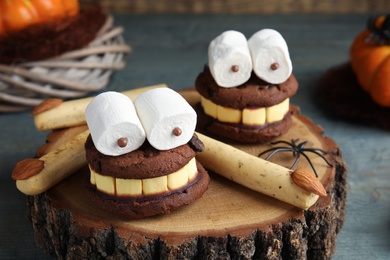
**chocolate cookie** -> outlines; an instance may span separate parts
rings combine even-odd
[[[278,104],[284,100],[294,95],[298,89],[298,83],[293,73],[285,82],[276,85],[268,83],[260,79],[252,72],[250,79],[246,82],[238,87],[229,88],[219,87],[212,76],[208,66],[205,66],[203,71],[198,76],[195,82],[195,88],[199,93],[203,97],[210,100],[218,105],[225,106],[237,109],[243,109],[249,107],[269,107]]]
[[[108,156],[101,153],[97,150],[92,140],[91,135],[88,136],[85,146],[87,161],[92,168],[101,175],[110,176],[117,178],[132,179],[141,179],[159,177],[177,171],[195,157],[197,151],[192,148],[189,144],[183,145],[173,149],[161,151],[154,148],[146,140],[144,143],[139,149],[119,156]]]
[[[85,146],[87,159],[91,172],[87,186],[88,193],[92,201],[105,210],[128,219],[136,219],[170,212],[178,207],[185,205],[201,197],[208,187],[209,177],[205,169],[195,159],[195,154],[203,149],[203,144],[195,135],[188,143],[170,150],[162,151],[153,148],[147,141],[137,150],[118,156],[106,156],[97,151],[90,135],[87,139]]]

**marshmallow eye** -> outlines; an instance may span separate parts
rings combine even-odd
[[[236,87],[246,82],[250,77],[252,69],[252,60],[246,37],[242,33],[235,31],[226,31],[213,40],[209,45],[208,54],[208,62],[211,74],[219,86],[227,88]]]
[[[292,72],[292,63],[290,58],[287,44],[280,33],[271,29],[263,29],[254,34],[248,41],[249,48],[252,56],[253,68],[254,73],[260,78],[269,83],[278,84],[285,82],[290,76]]]
[[[159,150],[169,150],[189,142],[195,131],[197,116],[195,111],[179,93],[167,88],[160,88],[145,92],[138,96],[134,103],[126,96],[117,92],[105,92],[95,97],[87,107],[85,113],[87,123],[96,149],[103,154],[111,156],[118,156],[138,149],[144,142],[147,138],[150,144],[155,148]]]
[[[157,89],[150,90],[139,95],[134,102],[138,115],[145,130],[148,142],[154,147],[159,150],[168,150],[187,143],[192,137],[195,131],[197,116],[194,110],[180,94],[169,88],[159,88]]]
[[[120,93],[111,91],[103,93],[95,97],[87,107],[85,113],[86,119],[91,135],[93,141],[97,150],[103,154],[111,156],[118,156],[138,149],[144,142],[146,138],[146,135],[135,109],[133,102],[126,96]]]
[[[218,85],[225,88],[236,87],[244,83],[250,78],[252,70],[261,79],[272,84],[279,84],[285,82],[290,76],[292,72],[292,65],[287,45],[284,39],[279,32],[271,29],[263,29],[254,34],[248,41],[242,33],[235,31],[227,31],[218,36],[210,43],[208,51],[208,62],[211,74]]]

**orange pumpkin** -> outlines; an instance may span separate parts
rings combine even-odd
[[[54,21],[69,16],[78,14],[79,8],[78,0],[0,0],[0,35],[10,32],[19,30],[27,27],[30,25],[40,23]]]
[[[350,50],[351,64],[360,85],[365,91],[369,93],[374,101],[378,104],[385,107],[390,107],[390,15],[388,15],[369,20],[368,26],[353,42]]]

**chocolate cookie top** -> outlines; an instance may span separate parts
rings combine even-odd
[[[253,72],[249,80],[243,84],[237,87],[227,88],[221,87],[217,84],[212,76],[208,66],[205,66],[204,70],[198,76],[195,83],[195,87],[199,94],[217,104],[223,106],[239,109],[243,109],[249,107],[267,107],[275,105],[292,96],[295,94],[298,88],[298,83],[293,74],[283,83],[275,85],[266,82],[257,77]]]
[[[97,150],[92,140],[91,135],[90,134],[85,143],[86,155],[87,161],[95,171],[102,175],[111,176],[116,178],[131,179],[143,179],[157,177],[172,173],[180,169],[188,163],[197,154],[195,153],[203,150],[203,143],[194,135],[190,141],[186,144],[173,149],[163,151],[153,148],[147,140],[138,150],[118,156],[108,156],[101,153]]]

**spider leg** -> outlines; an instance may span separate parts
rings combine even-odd
[[[320,149],[316,149],[308,148],[306,149],[302,149],[302,152],[311,152],[317,155],[323,159],[327,164],[328,166],[333,167],[333,166],[324,155],[318,152],[318,150],[319,150],[325,154],[327,154],[326,152]]]
[[[291,148],[283,147],[274,147],[276,148],[272,148],[265,151],[259,154],[258,157],[262,156],[263,155],[268,152],[272,151],[272,153],[271,153],[264,159],[267,160],[268,160],[274,155],[278,152],[291,151],[292,151]]]
[[[316,177],[318,177],[317,172],[311,160],[304,152],[311,152],[322,158],[328,166],[333,167],[329,160],[324,156],[330,153],[323,150],[319,148],[304,148],[309,141],[304,141],[298,144],[299,138],[295,139],[291,139],[291,142],[289,142],[282,140],[270,143],[273,145],[278,144],[284,144],[288,146],[288,147],[283,146],[275,147],[266,150],[258,154],[258,158],[267,153],[271,153],[264,160],[268,160],[278,152],[292,152],[293,157],[295,157],[295,160],[292,165],[290,169],[292,170],[296,167],[300,160],[300,155],[304,156],[310,165]],[[390,17],[389,20],[390,22]]]
[[[304,152],[300,151],[300,154],[304,156],[309,163],[314,172],[316,176],[317,178],[318,176],[318,175],[313,164],[312,163],[310,159]]]
[[[293,164],[290,168],[292,170],[294,170],[300,159],[300,153],[298,153],[295,155],[296,159]]]
[[[261,153],[258,154],[258,157],[260,157],[265,154],[269,152],[273,151],[277,149],[281,148],[283,147],[273,147],[275,148],[271,148],[261,152]]]
[[[330,151],[324,151],[323,149],[317,148],[304,148],[304,150],[314,150],[320,152],[324,154],[329,154],[332,152]]]
[[[297,139],[291,139],[291,143],[296,146],[296,144],[299,140],[299,138],[295,138]]]
[[[303,141],[305,142],[302,142],[299,144],[297,146],[298,149],[303,149],[304,148],[308,141]]]
[[[292,140],[294,146],[292,147],[294,148],[293,155],[296,156],[296,154],[300,152],[305,146],[307,143],[307,141],[304,141],[298,144],[297,145],[295,141],[297,141],[300,139],[294,139],[296,140]]]
[[[281,141],[271,142],[272,145],[277,144],[284,144],[288,145],[292,147],[295,146],[293,144],[283,140],[279,140]]]

